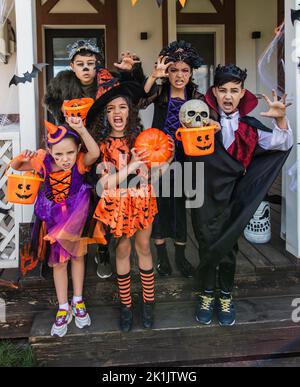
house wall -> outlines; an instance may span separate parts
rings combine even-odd
[[[8,86],[10,81],[12,77],[16,72],[16,54],[14,53],[9,59],[8,64],[0,63],[0,114],[17,114],[19,110],[18,101],[18,91],[17,87],[13,86],[10,89]],[[14,30],[16,30],[16,24],[15,11],[14,8],[9,17],[10,21],[11,20]]]
[[[143,64],[146,75],[150,73],[158,53],[162,45],[162,10],[158,8],[155,1],[151,0],[140,0],[135,7],[131,6],[130,1],[118,0],[119,26],[119,52],[129,49],[135,52],[143,58]],[[242,67],[247,67],[249,75],[247,85],[251,90],[256,91],[256,52],[255,43],[251,38],[251,32],[256,31],[262,31],[262,37],[257,43],[257,51],[258,55],[262,54],[274,35],[274,30],[277,24],[277,0],[253,0],[249,3],[244,0],[236,0],[237,22],[237,64]],[[15,72],[16,62],[15,55],[10,58],[8,65],[0,64],[0,83],[1,87],[0,96],[0,112],[11,113],[18,113],[18,95],[16,86],[8,89],[9,80]],[[189,0],[185,12],[210,12],[211,8],[210,4],[207,0],[199,2],[199,0]],[[63,0],[56,11],[63,12],[68,12],[72,4],[72,10],[76,9],[76,3],[72,0]],[[147,41],[140,40],[140,32],[148,32],[149,37]],[[145,125],[149,127],[151,119],[148,112]],[[274,64],[273,72],[275,81],[277,77],[277,70]],[[259,91],[267,92],[260,84]],[[15,24],[14,15],[12,19],[14,26]],[[260,105],[259,109],[263,109]]]
[[[246,85],[250,90],[256,93],[264,93],[270,95],[271,91],[262,84],[259,80],[256,86],[257,66],[258,59],[263,53],[275,36],[275,29],[277,26],[277,0],[253,0],[250,2],[242,0],[236,0],[237,45],[237,65],[248,70],[248,77]],[[277,61],[272,60],[268,69],[273,75],[273,85],[277,85]],[[253,31],[261,31],[261,39],[255,41],[250,37]],[[261,100],[258,107],[254,113],[258,115],[259,111],[265,111],[266,104]],[[269,122],[269,120],[264,122]]]

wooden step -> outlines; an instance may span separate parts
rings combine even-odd
[[[295,296],[257,297],[240,299],[236,301],[238,317],[236,326],[231,328],[222,328],[216,323],[208,327],[199,325],[194,318],[195,302],[183,302],[157,303],[155,312],[156,320],[154,330],[144,330],[141,325],[140,318],[140,311],[137,306],[134,311],[134,330],[128,334],[120,333],[118,326],[119,312],[117,307],[113,306],[89,309],[92,320],[92,326],[82,331],[76,328],[74,323],[70,324],[68,335],[61,339],[49,337],[55,313],[47,312],[35,318],[30,337],[30,342],[39,365],[48,366],[131,366],[140,365],[144,366],[206,364],[210,362],[243,361],[249,359],[259,359],[300,353],[300,325],[292,322],[291,317],[293,310],[291,306]]]
[[[0,339],[21,338],[28,338],[33,321],[36,316],[46,311],[57,309],[57,301],[54,288],[52,284],[46,288],[45,283],[43,287],[25,288],[17,290],[11,290],[4,292],[0,292],[0,297],[6,301],[7,306],[6,310],[7,318],[7,324],[0,324]],[[286,295],[292,295],[299,291],[300,279],[300,272],[286,273],[274,272],[270,274],[262,274],[255,276],[245,276],[237,278],[236,285],[234,292],[235,297],[249,297]],[[198,293],[194,281],[175,276],[167,278],[156,277],[155,288],[156,286],[156,298],[157,302],[192,301],[196,299]],[[116,281],[114,279],[102,280],[95,278],[93,280],[89,280],[85,285],[84,297],[89,308],[92,307],[101,308],[104,306],[111,306],[118,305],[118,294],[116,286]],[[132,291],[134,302],[138,302],[141,295],[141,287],[139,278],[133,278],[132,285]],[[72,291],[70,288],[69,298],[71,299],[72,295]]]

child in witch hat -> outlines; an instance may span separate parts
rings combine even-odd
[[[142,312],[142,322],[145,328],[151,328],[154,323],[154,275],[153,262],[150,247],[150,240],[154,218],[157,213],[156,197],[153,188],[148,179],[148,170],[144,164],[149,156],[146,152],[134,149],[135,140],[143,129],[138,116],[138,109],[136,105],[144,93],[142,86],[134,82],[125,82],[113,87],[100,96],[90,110],[87,117],[87,124],[89,128],[99,138],[101,168],[99,186],[102,190],[99,203],[94,214],[95,221],[104,225],[108,233],[112,234],[117,241],[116,254],[116,265],[121,306],[120,313],[120,327],[123,332],[131,331],[133,319],[133,305],[131,295],[131,270],[130,263],[131,243],[130,238],[135,236],[135,246],[138,257],[139,267],[143,293]],[[174,150],[174,143],[170,138],[170,151]],[[137,184],[133,186],[130,184],[138,178]],[[123,186],[126,181],[128,186]],[[172,161],[173,157],[168,162]]]
[[[91,40],[78,40],[66,47],[71,69],[59,72],[56,77],[52,79],[47,87],[47,91],[44,100],[47,109],[52,115],[56,123],[64,124],[65,120],[63,106],[64,101],[82,98],[91,98],[95,100],[99,94],[100,84],[104,90],[112,86],[111,74],[104,66],[104,56],[99,47]],[[120,82],[133,79],[139,79],[143,80],[143,75],[138,58],[128,51],[121,54],[121,60],[117,63],[113,63],[119,73],[114,75],[113,81]],[[112,271],[108,249],[108,245],[98,245],[95,260],[97,264],[97,275],[102,279],[108,278],[112,275]],[[93,171],[88,178],[92,182]]]
[[[33,231],[32,244],[32,253],[41,259],[47,256],[49,266],[53,268],[54,281],[59,307],[56,318],[51,330],[51,335],[62,337],[66,335],[68,326],[74,315],[76,326],[81,329],[91,325],[91,320],[82,298],[85,266],[84,257],[87,252],[87,246],[91,243],[106,243],[103,232],[99,230],[96,240],[81,237],[89,211],[91,192],[91,187],[86,182],[86,175],[99,156],[99,147],[83,125],[81,118],[68,118],[68,124],[57,126],[53,124],[46,122],[48,133],[47,141],[48,149],[35,152],[28,150],[24,151],[12,164],[13,169],[25,171],[35,169],[40,172],[41,162],[45,164],[46,173],[44,187],[39,193],[34,210],[36,217]],[[70,306],[68,302],[68,264],[71,260],[74,295]],[[81,143],[85,146],[87,152],[81,152]]]

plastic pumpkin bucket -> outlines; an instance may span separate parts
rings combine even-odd
[[[158,129],[154,128],[149,129],[145,130],[141,133],[139,135],[136,139],[134,146],[138,152],[144,150],[149,153],[150,156],[146,158],[150,161],[147,165],[148,165],[150,168],[151,164],[159,165],[168,161],[172,155],[172,152],[169,150],[170,146],[169,141],[169,137],[162,131]]]
[[[179,128],[176,133],[176,139],[183,142],[184,151],[187,156],[206,156],[214,153],[215,149],[215,132],[216,126],[206,126],[208,127],[194,128],[189,129],[185,128]]]
[[[75,99],[67,101],[64,102],[63,106],[65,114],[68,117],[81,117],[83,122],[86,119],[88,112],[95,101],[91,98],[82,98],[80,99]]]
[[[21,175],[13,174],[6,174],[7,178],[7,188],[6,201],[17,204],[23,204],[27,205],[32,204],[35,202],[40,186],[41,182],[44,182],[44,178],[40,177],[38,173],[34,171],[35,172],[26,172]],[[46,171],[45,167],[43,163],[39,161],[44,173],[44,177],[46,176]],[[7,170],[11,164],[15,159],[14,159],[7,165]]]

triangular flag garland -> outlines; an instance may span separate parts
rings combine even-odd
[[[180,3],[183,8],[186,4],[186,1],[188,0],[179,0]],[[156,0],[157,5],[160,7],[162,5],[163,1],[164,0]],[[135,6],[138,1],[139,0],[131,0],[132,6]]]

